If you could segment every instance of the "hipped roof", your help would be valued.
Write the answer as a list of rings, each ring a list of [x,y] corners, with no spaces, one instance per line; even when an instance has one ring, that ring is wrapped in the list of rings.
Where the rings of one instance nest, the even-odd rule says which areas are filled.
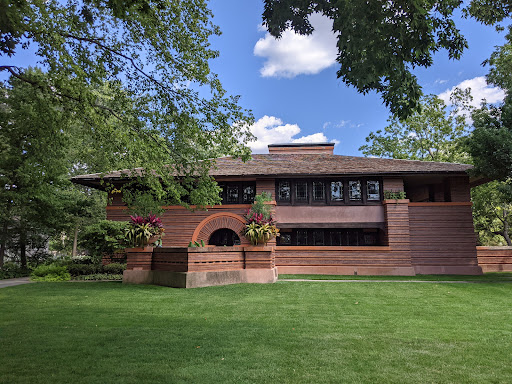
[[[216,165],[210,169],[209,175],[217,178],[226,177],[295,177],[361,175],[373,175],[377,176],[388,175],[454,174],[464,174],[473,166],[466,164],[390,159],[360,157],[325,154],[252,154],[252,159],[244,163],[239,158],[225,157],[216,159]],[[93,187],[100,187],[102,177],[106,181],[114,182],[131,174],[131,170],[122,170],[103,174],[99,173],[73,177],[72,182]],[[143,167],[135,170],[135,174],[142,174]]]

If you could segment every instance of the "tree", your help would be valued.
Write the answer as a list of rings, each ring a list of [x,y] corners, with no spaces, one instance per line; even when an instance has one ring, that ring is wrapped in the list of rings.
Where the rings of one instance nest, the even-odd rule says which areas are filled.
[[[512,184],[495,181],[476,187],[472,191],[473,213],[475,228],[479,235],[480,243],[487,245],[501,245],[500,238],[503,238],[507,246],[512,246]]]
[[[469,133],[469,127],[463,114],[456,113],[461,109],[448,110],[444,102],[434,95],[430,95],[420,98],[422,113],[416,112],[404,121],[400,121],[396,116],[389,119],[390,124],[382,130],[370,133],[366,140],[367,144],[358,148],[367,156],[375,156],[402,159],[454,162],[465,162],[470,160],[463,147],[463,141]],[[462,105],[469,96],[468,92],[459,90],[453,94],[452,100],[458,105]]]
[[[484,104],[472,114],[474,129],[468,144],[468,150],[474,159],[475,171],[490,178],[505,181],[512,178],[512,96],[510,92],[512,88],[512,30],[506,35],[507,43],[496,49],[487,62],[491,66],[487,79],[489,83],[500,87],[505,90],[506,96],[502,104],[496,105]]]
[[[219,201],[217,190],[208,173],[212,161],[199,161],[209,159],[209,148],[226,155],[248,158],[250,151],[243,145],[251,137],[246,123],[251,121],[252,116],[238,105],[238,97],[228,96],[216,75],[210,72],[208,61],[218,56],[218,52],[209,48],[209,37],[220,34],[219,28],[211,23],[211,13],[204,0],[194,0],[186,2],[159,0],[121,0],[13,1],[2,0],[0,23],[0,55],[11,56],[30,45],[35,47],[47,76],[41,76],[12,65],[0,65],[0,71],[6,71],[18,79],[47,94],[65,111],[73,112],[75,121],[80,121],[81,134],[99,149],[124,158],[131,168],[142,167],[149,170],[144,176],[150,178],[156,175],[150,170],[155,170],[162,183],[152,182],[160,197],[165,195],[164,186],[171,190],[170,197],[174,203],[182,203],[182,197],[190,198],[193,204],[208,205]],[[174,177],[175,173],[194,176],[199,185],[206,186],[201,194],[183,191]]]
[[[341,65],[336,76],[363,93],[375,91],[381,94],[384,102],[394,116],[402,120],[420,108],[421,87],[412,72],[415,67],[430,67],[433,63],[433,55],[440,50],[446,50],[450,59],[459,59],[464,50],[469,46],[454,22],[454,12],[464,4],[459,0],[380,1],[320,0],[299,1],[295,0],[265,0],[263,22],[272,36],[279,37],[287,28],[291,28],[296,32],[304,35],[311,34],[313,29],[307,17],[313,13],[320,13],[333,20],[333,30],[337,37],[338,56],[336,61]],[[472,0],[464,11],[467,16],[473,17],[478,21],[492,25],[511,15],[511,7],[508,1],[498,0]]]
[[[59,198],[64,192],[67,182],[67,150],[70,137],[61,127],[68,125],[72,116],[60,107],[49,94],[13,78],[10,88],[0,87],[0,142],[2,146],[0,161],[0,240],[1,247],[0,263],[4,261],[4,254],[8,248],[17,250],[22,266],[27,266],[27,249],[39,248],[47,243],[48,238],[61,227],[63,212],[65,208],[65,200]]]

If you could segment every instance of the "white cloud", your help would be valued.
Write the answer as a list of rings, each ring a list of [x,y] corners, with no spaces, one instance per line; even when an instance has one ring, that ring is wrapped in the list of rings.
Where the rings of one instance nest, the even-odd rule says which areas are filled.
[[[259,39],[254,48],[254,55],[267,58],[260,72],[263,77],[283,77],[292,78],[301,74],[316,74],[334,64],[337,56],[336,37],[332,29],[332,21],[326,17],[319,14],[314,14],[310,16],[310,21],[315,30],[311,35],[305,36],[297,34],[291,30],[286,30],[280,39],[276,39],[267,32],[264,38]]]
[[[348,128],[358,128],[364,125],[365,124],[360,123],[358,124],[354,123],[350,120],[341,120],[338,122],[334,122],[334,123],[330,121],[326,122],[322,125],[324,130],[328,128],[337,128],[335,129],[347,127]]]
[[[276,117],[265,115],[254,123],[250,128],[251,131],[257,139],[255,142],[248,143],[248,146],[252,149],[253,153],[267,153],[269,144],[292,143],[305,143],[332,142],[339,145],[339,140],[330,140],[321,132],[301,137],[295,138],[301,131],[300,127],[296,124],[284,124],[282,120]]]
[[[505,92],[499,88],[489,86],[486,82],[486,78],[482,76],[480,77],[476,77],[472,79],[465,80],[450,89],[448,89],[439,95],[439,98],[443,100],[447,105],[451,105],[450,99],[451,93],[457,88],[464,89],[471,88],[471,94],[473,98],[471,105],[478,108],[484,98],[489,103],[494,103],[502,101],[505,96]]]

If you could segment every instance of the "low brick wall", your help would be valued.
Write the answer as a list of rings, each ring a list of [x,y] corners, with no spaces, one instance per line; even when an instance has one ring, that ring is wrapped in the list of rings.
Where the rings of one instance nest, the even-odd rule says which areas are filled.
[[[277,246],[275,252],[276,265],[280,274],[317,274],[340,275],[415,275],[414,269],[411,263],[410,252],[406,249],[394,249],[389,246],[318,246],[314,247],[298,246]]]
[[[478,263],[481,268],[483,272],[487,272],[512,271],[512,247],[508,246],[495,247],[479,246],[477,248],[477,253]]]
[[[166,271],[173,272],[200,272],[223,271],[233,271],[245,269],[270,269],[275,267],[273,247],[236,246],[234,247],[206,247],[188,248],[184,247],[142,248],[130,248],[126,250],[128,256],[127,261],[127,270]]]
[[[175,247],[151,248],[153,247],[127,249],[127,268],[124,273],[123,281],[127,283],[140,284],[155,284],[183,288],[189,288],[240,283],[274,283],[277,279],[277,271],[275,267],[273,247],[269,246],[264,247],[248,246],[236,246],[232,247],[199,247],[195,248]]]

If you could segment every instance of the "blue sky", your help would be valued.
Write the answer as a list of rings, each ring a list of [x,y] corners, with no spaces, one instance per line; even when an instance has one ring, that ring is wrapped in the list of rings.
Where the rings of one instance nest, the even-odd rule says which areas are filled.
[[[228,92],[241,95],[241,105],[252,110],[256,121],[253,131],[258,137],[258,142],[251,144],[255,152],[265,152],[266,145],[272,142],[315,141],[319,139],[336,142],[335,154],[361,155],[358,149],[363,144],[368,133],[386,127],[389,112],[377,94],[361,95],[336,78],[337,65],[334,61],[336,52],[334,38],[328,21],[317,17],[314,21],[318,30],[313,37],[298,37],[289,31],[279,42],[272,38],[261,28],[262,0],[214,0],[209,4],[214,14],[214,21],[224,33],[212,40],[212,46],[220,51],[220,57],[212,62],[212,70],[217,73]],[[425,93],[433,93],[448,98],[449,90],[456,86],[471,87],[477,105],[483,96],[490,102],[496,102],[503,98],[503,92],[487,87],[483,78],[488,70],[480,65],[491,53],[496,45],[504,43],[504,33],[498,34],[493,27],[485,27],[474,21],[461,19],[457,24],[468,41],[469,47],[460,61],[449,60],[445,52],[440,52],[435,57],[435,65],[415,72]]]
[[[211,39],[213,48],[220,51],[220,57],[211,62],[212,71],[217,73],[226,90],[231,94],[241,95],[242,106],[253,111],[256,122],[252,129],[258,140],[250,145],[255,153],[265,153],[268,144],[291,142],[310,142],[327,141],[336,143],[335,154],[361,155],[358,148],[363,145],[368,134],[386,126],[389,112],[377,94],[362,95],[336,78],[336,42],[328,20],[314,15],[312,22],[317,30],[309,37],[299,36],[290,31],[285,32],[281,40],[274,39],[260,26],[264,0],[210,0],[210,7],[214,14],[214,22],[222,29],[223,35]],[[480,64],[489,57],[495,46],[504,44],[504,33],[497,33],[493,27],[485,27],[472,20],[458,19],[457,24],[468,41],[469,47],[460,61],[449,60],[445,52],[437,53],[433,67],[415,70],[424,92],[440,95],[444,100],[449,100],[449,92],[454,86],[471,87],[476,106],[484,96],[488,102],[499,102],[504,96],[503,91],[486,86],[484,77],[488,70]],[[13,59],[3,58],[9,63],[35,66],[37,60],[32,49],[27,51],[20,50]]]

